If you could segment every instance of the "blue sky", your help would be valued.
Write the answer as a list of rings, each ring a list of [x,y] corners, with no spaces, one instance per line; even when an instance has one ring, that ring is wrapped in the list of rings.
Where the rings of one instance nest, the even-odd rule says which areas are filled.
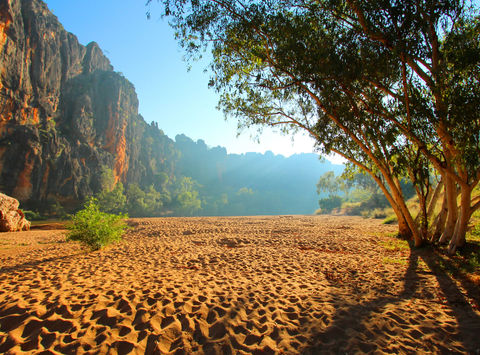
[[[156,121],[166,134],[172,138],[178,134],[183,133],[195,140],[202,139],[210,146],[225,146],[229,153],[258,152],[272,151],[276,154],[290,155],[296,153],[313,151],[313,140],[307,136],[297,135],[293,144],[291,138],[265,129],[260,138],[260,144],[256,143],[251,137],[254,132],[244,132],[237,138],[237,122],[233,119],[225,122],[223,114],[216,109],[218,98],[215,92],[207,88],[209,75],[203,71],[207,63],[193,63],[191,70],[187,71],[187,64],[183,60],[183,51],[174,39],[173,32],[165,20],[160,18],[160,10],[153,8],[151,20],[147,20],[146,13],[145,0],[46,0],[48,7],[58,18],[66,30],[76,35],[81,43],[85,45],[92,41],[97,42],[110,60],[116,71],[120,72],[135,85],[140,104],[139,111],[147,122]]]

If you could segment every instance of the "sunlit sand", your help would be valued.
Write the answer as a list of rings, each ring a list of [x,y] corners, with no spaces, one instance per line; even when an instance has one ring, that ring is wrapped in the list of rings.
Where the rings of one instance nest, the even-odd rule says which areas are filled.
[[[350,217],[308,216],[277,216],[269,217],[135,219],[123,242],[96,252],[87,252],[74,242],[66,243],[63,230],[43,230],[0,234],[0,352],[19,353],[48,350],[52,353],[231,354],[362,353],[375,351],[389,353],[474,353],[479,347],[480,314],[476,308],[475,291],[463,288],[446,274],[430,271],[436,261],[425,256],[429,251],[397,248],[392,236],[397,227],[381,225],[378,221]]]

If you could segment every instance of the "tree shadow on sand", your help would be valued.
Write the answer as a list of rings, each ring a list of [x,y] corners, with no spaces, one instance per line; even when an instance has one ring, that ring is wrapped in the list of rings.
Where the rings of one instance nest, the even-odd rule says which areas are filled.
[[[386,295],[368,301],[349,304],[348,300],[337,297],[332,298],[336,311],[328,328],[317,335],[310,341],[311,345],[301,352],[305,354],[343,353],[342,354],[371,352],[378,350],[406,353],[414,351],[441,353],[465,353],[480,354],[480,343],[478,339],[478,329],[480,329],[480,318],[473,308],[479,306],[471,303],[472,298],[478,300],[479,288],[465,278],[461,280],[461,289],[455,279],[440,267],[440,257],[432,248],[419,249],[411,248],[402,291],[393,295],[385,288]],[[424,276],[434,274],[443,297],[436,297],[429,292],[424,292]],[[456,324],[446,324],[427,313],[433,312],[443,307],[446,313],[456,319]],[[415,302],[424,300],[431,304],[437,302],[438,309],[416,309]],[[420,260],[424,261],[431,271],[418,270]],[[392,306],[403,307],[401,314],[391,310]],[[328,280],[333,288],[339,288],[335,281]],[[400,318],[406,314],[410,319]]]

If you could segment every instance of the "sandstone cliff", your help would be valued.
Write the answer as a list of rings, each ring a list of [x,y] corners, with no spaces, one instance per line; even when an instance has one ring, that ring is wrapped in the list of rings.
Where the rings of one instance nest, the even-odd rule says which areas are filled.
[[[104,165],[113,170],[116,181],[146,183],[157,173],[168,168],[161,165],[166,162],[161,147],[172,147],[173,143],[155,127],[146,124],[138,112],[138,101],[133,85],[121,75],[115,72],[97,44],[93,42],[83,47],[73,34],[66,32],[56,18],[41,0],[0,0],[0,191],[16,198],[29,207],[41,205],[50,200],[60,201],[65,206],[74,206],[86,196],[98,191],[100,171]],[[151,161],[158,162],[153,168]]]

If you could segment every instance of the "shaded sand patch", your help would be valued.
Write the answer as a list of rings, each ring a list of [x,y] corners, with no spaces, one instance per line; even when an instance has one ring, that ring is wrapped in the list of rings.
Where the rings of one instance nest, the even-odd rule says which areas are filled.
[[[58,353],[239,354],[353,353],[357,352],[424,353],[474,353],[479,346],[480,315],[475,307],[478,294],[445,275],[434,272],[435,262],[425,250],[413,251],[388,247],[394,239],[388,236],[396,227],[381,225],[376,221],[347,217],[312,216],[304,217],[278,216],[271,217],[136,219],[123,242],[101,251],[86,253],[75,243],[65,243],[63,231],[33,231],[0,236],[8,247],[0,249],[0,352],[17,353],[47,350]]]

